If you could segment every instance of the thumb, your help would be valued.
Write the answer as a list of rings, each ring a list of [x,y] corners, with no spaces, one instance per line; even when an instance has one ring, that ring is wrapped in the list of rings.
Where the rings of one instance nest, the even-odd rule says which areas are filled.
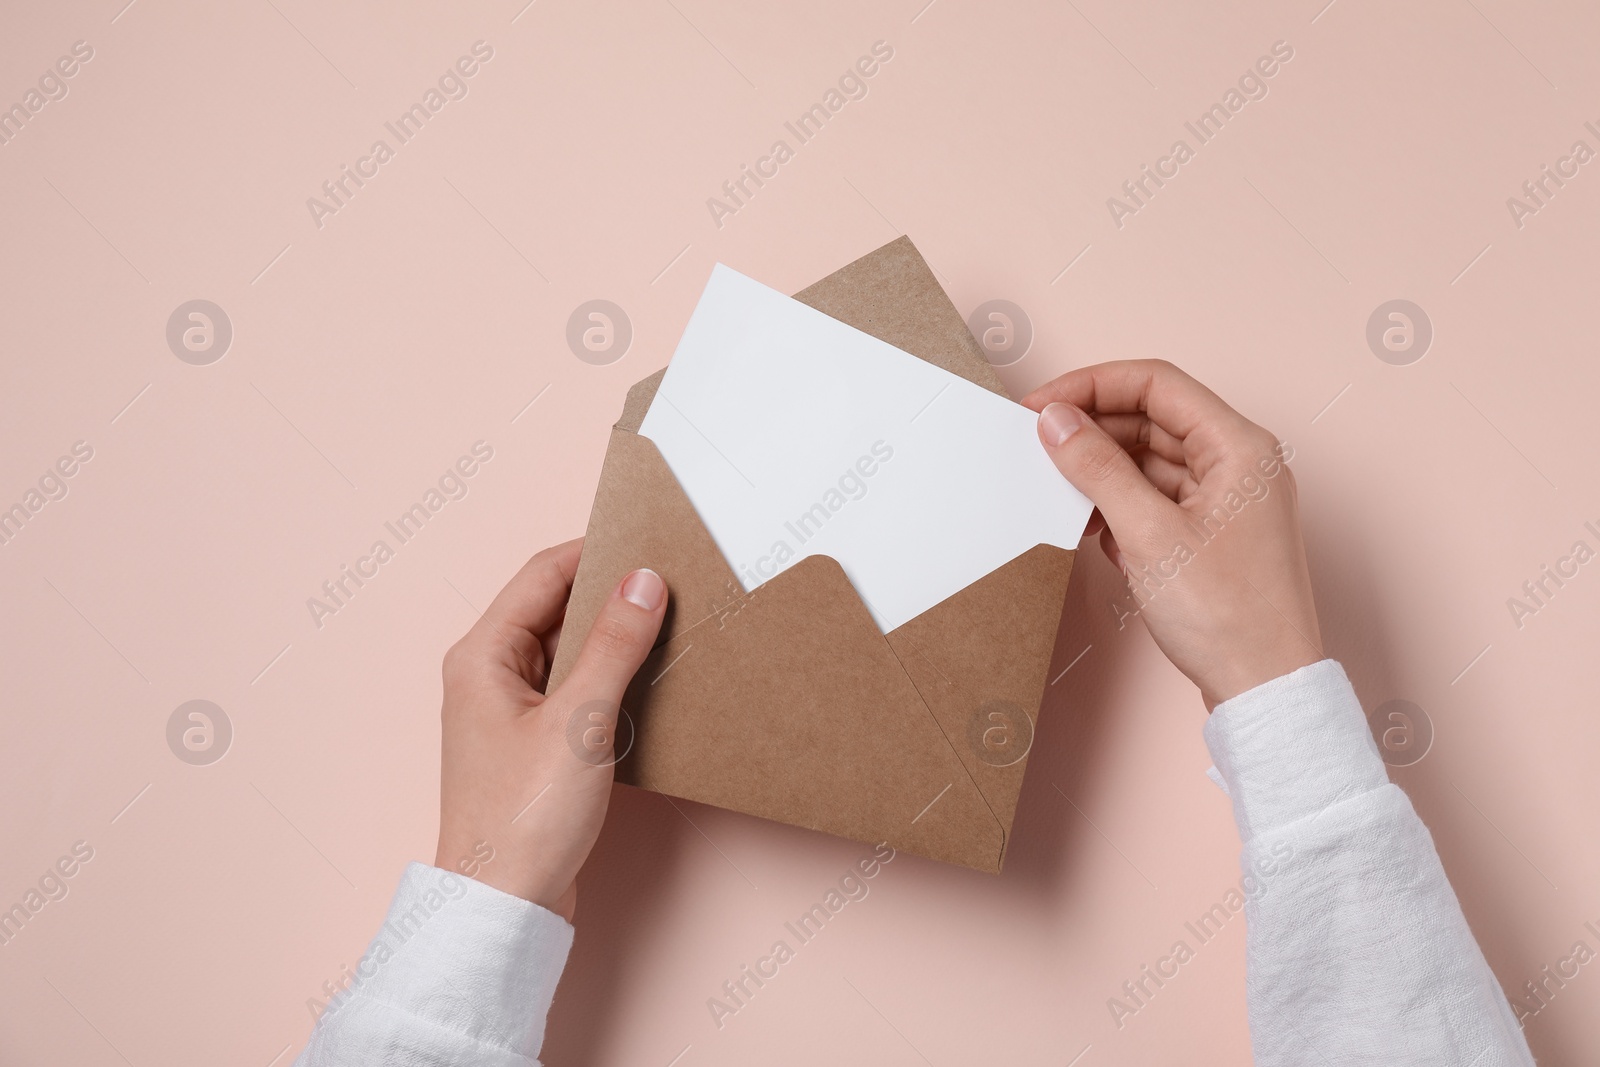
[[[579,702],[602,701],[614,707],[618,706],[632,678],[652,649],[666,613],[667,590],[663,579],[653,570],[639,569],[628,574],[616,588],[599,613],[585,638],[571,673],[561,686],[562,692]]]
[[[1098,507],[1112,533],[1136,538],[1167,518],[1172,502],[1148,481],[1131,456],[1083,411],[1068,403],[1054,402],[1042,409],[1038,422],[1038,435],[1059,472]]]

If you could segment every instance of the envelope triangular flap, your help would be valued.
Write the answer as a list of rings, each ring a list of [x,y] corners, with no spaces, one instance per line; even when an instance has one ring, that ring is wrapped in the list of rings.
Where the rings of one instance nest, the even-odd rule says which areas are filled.
[[[1002,396],[1008,395],[994,370],[929,267],[908,236],[901,236],[795,294],[793,298],[849,325]]]
[[[997,872],[1006,834],[836,561],[819,555],[803,559],[723,612],[703,620],[655,650],[635,677],[623,705],[633,714],[637,740],[631,753],[616,764],[617,780],[665,793],[867,842],[888,840],[896,849]]]

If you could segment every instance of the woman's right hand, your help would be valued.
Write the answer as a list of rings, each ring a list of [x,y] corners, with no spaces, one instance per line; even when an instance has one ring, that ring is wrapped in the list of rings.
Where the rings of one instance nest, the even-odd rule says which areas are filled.
[[[1199,687],[1208,710],[1235,695],[1324,658],[1299,524],[1295,482],[1286,462],[1291,453],[1269,432],[1250,422],[1193,378],[1164,360],[1111,362],[1072,371],[1036,389],[1021,402],[1040,413],[1039,437],[1061,473],[1096,505],[1103,549],[1128,580],[1131,600],[1115,608],[1120,622],[1137,613],[1167,657]]]

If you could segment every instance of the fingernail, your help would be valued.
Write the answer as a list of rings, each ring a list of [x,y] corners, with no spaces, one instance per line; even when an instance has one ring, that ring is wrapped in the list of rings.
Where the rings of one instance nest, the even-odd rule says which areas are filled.
[[[1059,447],[1082,426],[1083,415],[1076,407],[1060,402],[1055,402],[1046,406],[1041,412],[1039,418],[1039,431],[1042,441],[1053,447]]]
[[[646,568],[637,570],[628,575],[621,587],[621,593],[624,599],[647,611],[653,611],[661,604],[665,591],[665,583],[655,571]]]

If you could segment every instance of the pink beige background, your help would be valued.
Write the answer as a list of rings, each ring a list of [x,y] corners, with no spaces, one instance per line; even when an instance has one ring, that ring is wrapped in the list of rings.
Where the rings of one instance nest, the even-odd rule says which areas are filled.
[[[744,5],[718,0],[424,4],[110,0],[10,6],[0,38],[0,105],[20,101],[81,40],[94,54],[1,150],[0,507],[19,503],[79,440],[94,454],[0,551],[5,769],[0,781],[0,906],[11,907],[81,840],[94,855],[0,952],[0,1063],[286,1065],[307,1038],[310,999],[362,953],[405,861],[431,858],[436,817],[439,658],[528,554],[583,531],[607,436],[627,385],[664,364],[715,260],[791,292],[903,232],[913,236],[964,315],[991,298],[1014,301],[1033,324],[1032,349],[1000,373],[1016,394],[1070,367],[1123,356],[1174,359],[1293,445],[1325,637],[1370,708],[1400,698],[1420,706],[1437,736],[1423,761],[1392,772],[1427,821],[1490,964],[1513,995],[1600,926],[1596,713],[1600,562],[1585,565],[1518,627],[1506,602],[1597,528],[1595,302],[1600,164],[1586,164],[1519,226],[1506,201],[1600,127],[1599,11],[1571,0],[982,4],[961,0]],[[705,1005],[867,848],[623,788],[582,883],[577,945],[551,1018],[545,1060],[557,1065],[812,1063],[1113,1065],[1246,1061],[1242,920],[1235,920],[1120,1030],[1106,1003],[1238,880],[1228,800],[1206,779],[1200,700],[1137,626],[1115,627],[1116,573],[1087,550],[1071,591],[1032,761],[1003,877],[901,857],[719,1031]],[[479,440],[494,458],[335,615],[315,625],[305,604]],[[1584,968],[1525,1027],[1541,1064],[1590,1064],[1600,1052],[1600,963]],[[593,298],[623,307],[635,334],[622,359],[596,367],[568,349],[568,315]],[[1374,308],[1413,300],[1433,323],[1432,347],[1408,366],[1379,361],[1364,336]],[[167,719],[189,699],[214,701],[233,725],[225,757],[196,767],[168,749]],[[168,316],[194,298],[220,305],[234,332],[223,359],[191,366],[167,346]],[[809,144],[784,130],[879,40],[894,54]],[[1184,130],[1280,40],[1294,55],[1207,145]],[[494,53],[408,144],[384,130],[480,40]],[[1106,201],[1182,137],[1196,155],[1119,228]],[[719,226],[706,200],[783,138],[795,157]],[[318,227],[306,202],[382,137],[395,154]]]

